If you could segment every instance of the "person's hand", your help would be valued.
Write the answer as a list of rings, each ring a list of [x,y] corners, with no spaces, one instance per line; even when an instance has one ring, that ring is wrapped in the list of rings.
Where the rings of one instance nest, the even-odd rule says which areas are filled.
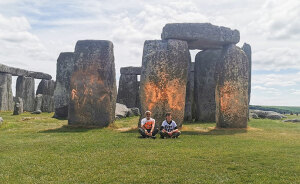
[[[168,132],[168,135],[171,136],[172,134],[172,132]]]
[[[152,136],[152,132],[151,132],[147,135]]]
[[[164,133],[166,133],[166,130],[164,129],[161,131]]]

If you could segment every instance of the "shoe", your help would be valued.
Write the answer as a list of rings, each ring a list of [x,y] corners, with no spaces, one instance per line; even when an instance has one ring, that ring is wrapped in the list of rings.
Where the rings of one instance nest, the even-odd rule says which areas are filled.
[[[164,136],[160,136],[161,140],[162,139],[166,138]]]
[[[156,137],[155,136],[151,136],[152,139],[156,139]]]

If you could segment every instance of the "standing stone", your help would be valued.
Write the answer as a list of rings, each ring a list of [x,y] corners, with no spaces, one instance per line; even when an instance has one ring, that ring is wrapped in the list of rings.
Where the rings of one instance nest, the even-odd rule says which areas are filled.
[[[194,100],[194,64],[195,64],[194,62],[190,62],[189,64],[189,68],[188,77],[186,88],[186,95],[185,110],[184,119],[187,121],[192,121],[194,117],[194,111],[193,113],[194,107],[193,108]]]
[[[43,112],[54,112],[54,102],[53,98],[55,85],[55,81],[51,80],[47,80],[43,79],[39,84],[36,94],[42,94],[42,102],[41,109],[38,110],[41,110]]]
[[[12,111],[13,109],[13,102],[12,85],[12,75],[10,74],[0,73],[0,111]]]
[[[109,41],[99,40],[85,40],[83,41],[78,41],[75,48],[75,65],[73,74],[72,74],[70,86],[71,92],[69,107],[69,114],[68,119],[69,125],[94,126],[102,127],[107,126],[114,121],[115,115],[116,101],[117,91],[116,87],[115,68],[113,49],[113,43]]]
[[[252,59],[251,54],[252,56],[251,46],[249,44],[245,43],[244,44],[242,48],[242,49],[245,53],[247,56],[249,63],[249,75],[248,86],[249,84],[248,89],[248,104],[250,104],[251,90],[251,81],[252,65]],[[249,116],[249,108],[248,110],[248,118]]]
[[[149,40],[145,41],[143,54],[142,67],[140,86],[141,114],[144,115],[145,111],[150,110],[154,119],[156,120],[156,124],[160,126],[165,117],[165,112],[171,112],[174,120],[180,128],[181,127],[184,119],[185,102],[188,64],[190,60],[190,55],[186,41],[174,40]]]
[[[137,75],[129,75],[121,74],[119,82],[119,86],[118,90],[117,101],[118,103],[126,105],[129,108],[133,107],[137,107],[137,100],[138,92],[139,88],[137,79]]]
[[[19,97],[23,99],[23,105],[24,111],[26,111],[30,112],[34,111],[35,97],[35,87],[34,78],[28,77],[24,77],[20,76],[17,78],[16,89],[16,97]]]
[[[195,92],[196,110],[196,121],[211,122],[215,121],[216,104],[215,99],[215,89],[216,85],[215,76],[216,63],[221,60],[221,54],[222,50],[218,49],[207,49],[209,50],[202,51],[197,54],[195,60]]]
[[[70,95],[70,81],[71,75],[74,69],[74,53],[72,52],[64,52],[59,55],[59,56],[57,60],[56,81],[56,83],[54,93],[54,103],[55,113],[54,117],[59,118],[67,118],[68,116],[68,107]]]
[[[238,47],[232,44],[227,46],[223,48],[222,53],[221,60],[217,63],[216,68],[216,91],[215,89],[216,97],[216,121],[217,127],[222,128],[246,128],[247,124],[248,116],[247,118],[248,110],[248,91],[249,69],[249,63],[246,54]]]
[[[23,102],[22,98],[18,97],[15,97],[14,100],[15,103],[13,115],[19,115],[23,113]]]
[[[37,96],[36,94],[35,103],[35,109],[34,107],[35,111],[41,110],[39,111],[41,111],[43,100],[43,95],[42,94],[38,94]]]

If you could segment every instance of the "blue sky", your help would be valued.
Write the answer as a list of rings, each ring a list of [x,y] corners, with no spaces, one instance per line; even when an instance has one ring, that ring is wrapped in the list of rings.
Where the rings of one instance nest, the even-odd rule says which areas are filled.
[[[296,0],[245,0],[241,1],[231,0],[208,1],[200,0],[173,1],[155,0],[150,1],[136,0],[120,1],[112,0],[108,1],[104,0],[69,0],[61,1],[39,0],[0,0],[0,63],[32,70],[46,72],[55,77],[56,61],[60,52],[73,51],[77,40],[92,39],[111,40],[114,44],[114,48],[117,76],[119,78],[119,68],[125,66],[141,66],[143,44],[145,40],[160,39],[161,30],[166,23],[179,22],[209,22],[216,25],[224,26],[240,30],[241,40],[238,46],[242,46],[244,42],[251,44],[252,48],[253,67],[251,104],[270,105],[285,105],[300,106],[300,2]],[[192,51],[193,57],[198,51]]]

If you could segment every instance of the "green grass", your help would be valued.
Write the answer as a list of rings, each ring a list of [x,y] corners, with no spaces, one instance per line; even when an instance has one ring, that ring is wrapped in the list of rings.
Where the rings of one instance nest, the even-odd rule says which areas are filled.
[[[290,123],[284,123],[280,121],[261,119],[249,121],[250,128],[246,130],[223,130],[213,129],[215,123],[204,123],[184,124],[181,137],[177,139],[139,139],[135,128],[139,117],[128,118],[117,121],[109,127],[101,129],[68,128],[66,120],[58,120],[51,118],[52,114],[33,115],[28,113],[13,117],[11,112],[0,112],[5,122],[0,129],[0,183],[273,183],[299,183],[300,179],[300,124]]]

